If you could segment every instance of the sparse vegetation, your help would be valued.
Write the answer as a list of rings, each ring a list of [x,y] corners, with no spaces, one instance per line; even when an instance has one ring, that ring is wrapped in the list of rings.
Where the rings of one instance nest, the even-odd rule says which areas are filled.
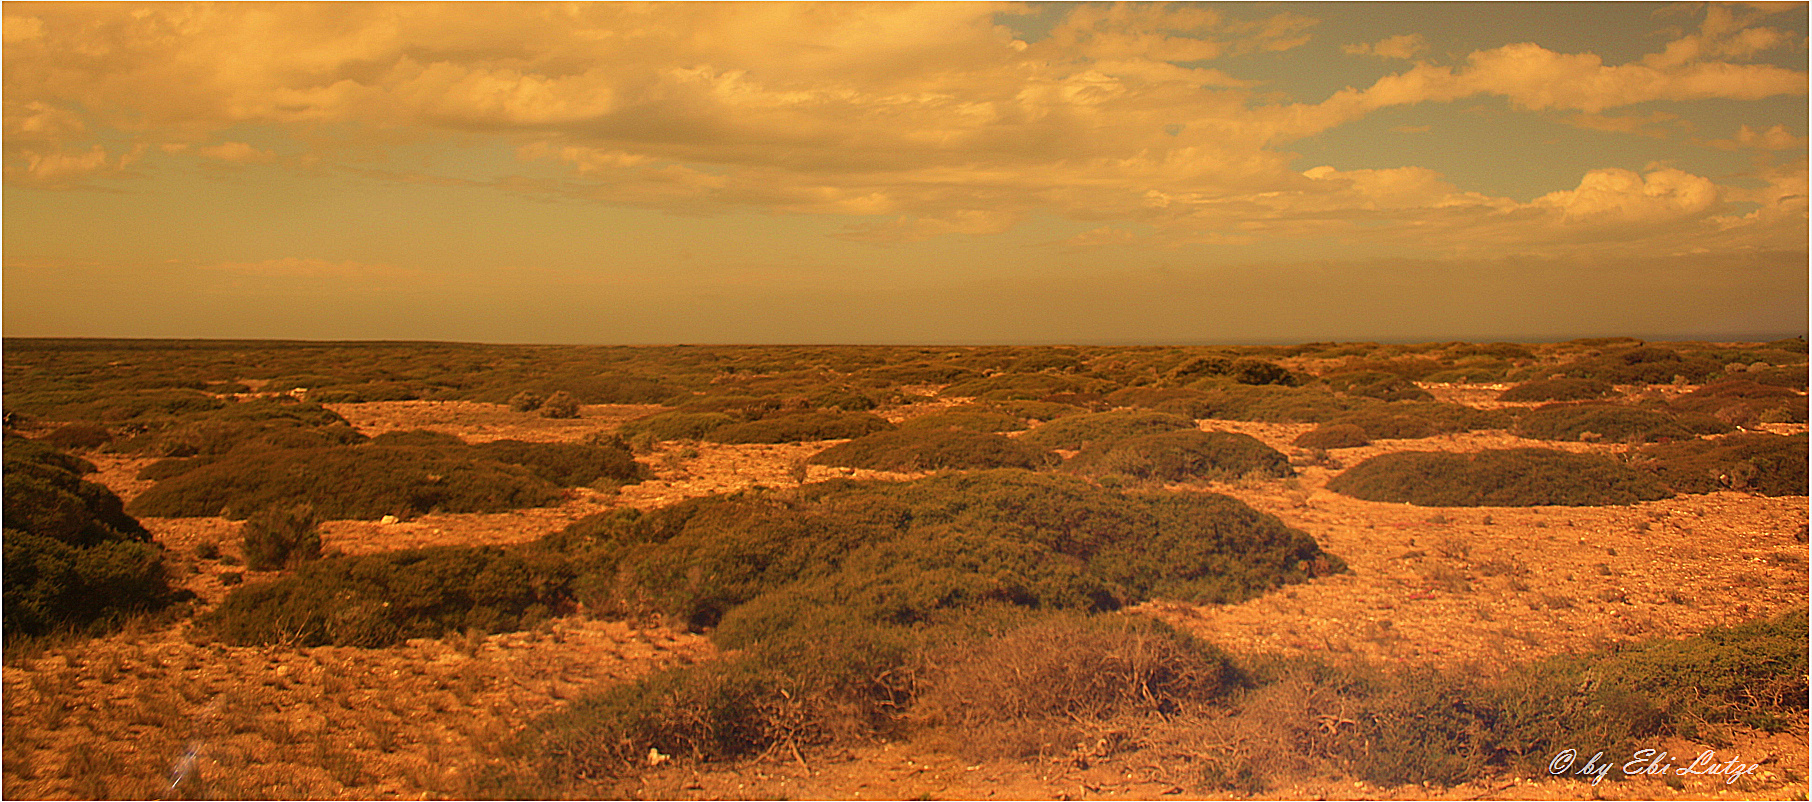
[[[817,411],[798,414],[776,416],[718,427],[705,434],[703,439],[723,443],[780,443],[852,438],[893,428],[885,419],[866,413]]]
[[[1671,493],[1652,477],[1600,456],[1540,449],[1509,449],[1465,454],[1441,452],[1398,452],[1370,458],[1330,480],[1327,488],[1353,497],[1375,501],[1405,502],[1421,506],[1459,507],[1480,506],[1589,506],[1629,504],[1668,497]]]
[[[275,570],[320,558],[322,545],[318,527],[319,521],[312,507],[305,505],[271,507],[252,514],[242,527],[243,552],[246,566],[252,570]]]
[[[1293,443],[1299,447],[1321,449],[1358,447],[1368,445],[1370,441],[1366,430],[1357,424],[1349,423],[1329,423],[1304,433],[1295,438]]]
[[[1568,441],[1601,440],[1616,442],[1655,442],[1692,439],[1701,434],[1714,434],[1730,431],[1729,425],[1710,417],[1690,414],[1671,414],[1656,409],[1614,404],[1583,403],[1579,404],[1557,404],[1540,407],[1522,417],[1517,426],[1518,435],[1535,439]]]

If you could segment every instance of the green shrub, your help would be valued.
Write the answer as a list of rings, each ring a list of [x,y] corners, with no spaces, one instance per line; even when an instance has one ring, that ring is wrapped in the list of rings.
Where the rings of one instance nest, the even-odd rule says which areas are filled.
[[[253,570],[277,570],[320,558],[322,544],[318,527],[319,521],[313,509],[306,505],[267,508],[251,515],[242,527],[243,552],[247,567]]]
[[[1655,472],[1668,487],[1679,493],[1707,493],[1725,489],[1752,491],[1769,496],[1806,496],[1808,487],[1807,438],[1805,434],[1786,436],[1758,433],[1737,433],[1713,439],[1693,440],[1647,446],[1640,453],[1636,463]]]
[[[692,412],[671,411],[658,413],[626,423],[619,430],[626,438],[646,433],[658,441],[693,440],[704,439],[711,431],[736,422],[730,415],[718,412]]]
[[[414,430],[401,430],[386,432],[371,438],[370,444],[376,446],[391,446],[462,449],[468,445],[463,439],[454,434],[429,430],[418,429]]]
[[[1364,500],[1402,502],[1423,506],[1587,506],[1620,505],[1669,497],[1671,493],[1651,475],[1639,472],[1602,457],[1541,449],[1508,449],[1467,454],[1438,452],[1399,452],[1371,458],[1335,477],[1328,484],[1328,489]]]
[[[1656,409],[1614,404],[1579,403],[1547,405],[1530,411],[1521,418],[1515,432],[1521,436],[1535,439],[1575,441],[1596,436],[1615,442],[1652,442],[1691,439],[1700,434],[1713,434],[1730,431],[1729,425],[1708,416],[1685,414],[1671,414]]]
[[[1559,366],[1552,371],[1574,378],[1596,379],[1614,384],[1665,384],[1673,382],[1676,376],[1684,377],[1688,382],[1702,382],[1722,372],[1725,362],[1694,355],[1684,355],[1672,349],[1657,346],[1639,345],[1637,346]]]
[[[77,449],[90,450],[99,448],[108,444],[113,438],[107,428],[101,424],[88,422],[76,422],[64,425],[44,436],[44,441],[60,449],[71,450]]]
[[[1785,387],[1762,384],[1747,378],[1725,380],[1707,384],[1695,391],[1675,398],[1668,407],[1677,412],[1714,418],[1736,426],[1751,426],[1759,422],[1806,422],[1807,416],[1806,395]]]
[[[1352,395],[1375,398],[1386,401],[1433,400],[1433,396],[1409,380],[1397,374],[1378,371],[1351,371],[1322,376],[1318,380],[1336,392]]]
[[[1031,430],[1020,438],[1022,442],[1048,449],[1076,449],[1088,444],[1104,444],[1134,436],[1162,432],[1195,429],[1195,421],[1182,416],[1147,410],[1123,410],[1070,416],[1045,423]]]
[[[142,434],[112,444],[111,450],[123,453],[149,454],[164,457],[215,456],[242,450],[321,447],[362,442],[365,438],[340,416],[317,403],[281,399],[252,399],[229,404],[218,409],[188,415],[182,419],[157,426]]]
[[[1519,384],[1505,390],[1497,396],[1499,401],[1511,402],[1566,401],[1600,399],[1614,394],[1610,383],[1594,379],[1574,378],[1538,380]]]
[[[880,417],[866,413],[818,411],[799,414],[777,416],[719,427],[707,433],[705,439],[726,444],[799,442],[851,438],[893,428],[892,424]]]
[[[1102,388],[1105,383],[1082,378],[1041,373],[1005,373],[985,378],[967,380],[946,386],[940,394],[945,397],[969,397],[985,400],[1001,401],[1014,400],[1037,400],[1061,393],[1091,392]]]
[[[1085,409],[1066,404],[1043,401],[1016,400],[990,402],[987,407],[1009,416],[1034,421],[1049,421],[1064,417],[1086,413]]]
[[[1304,433],[1294,439],[1293,444],[1300,447],[1326,449],[1359,447],[1371,444],[1367,431],[1359,425],[1350,423],[1329,423]]]
[[[158,482],[131,503],[134,514],[164,517],[191,517],[221,515],[237,519],[272,505],[311,504],[324,519],[375,518],[390,514],[406,517],[435,510],[450,512],[491,512],[550,504],[561,498],[557,487],[523,468],[429,447],[361,446],[268,451],[229,455]]]
[[[542,443],[511,440],[499,440],[470,446],[474,456],[506,464],[523,466],[535,475],[562,487],[588,486],[601,481],[617,484],[632,484],[641,481],[651,475],[647,467],[635,461],[628,444],[618,439],[587,443]]]
[[[1433,436],[1442,432],[1441,427],[1434,422],[1419,416],[1395,413],[1387,410],[1373,410],[1339,415],[1323,426],[1351,426],[1357,428],[1365,439],[1419,439]]]
[[[431,547],[373,554],[330,558],[301,564],[294,573],[274,581],[236,588],[215,611],[197,618],[199,629],[232,645],[346,646],[383,647],[411,638],[432,637],[473,629],[490,632],[510,631],[530,625],[570,599],[571,569],[565,559],[538,550],[491,547]]]
[[[1326,422],[1344,413],[1378,406],[1384,403],[1375,399],[1337,396],[1326,389],[1313,387],[1251,386],[1199,382],[1191,387],[1197,395],[1160,403],[1156,408],[1195,419],[1213,419],[1276,422]]]
[[[899,429],[936,429],[949,428],[977,432],[995,433],[1025,430],[1028,426],[1024,418],[990,410],[984,407],[966,407],[958,407],[913,418],[899,424]]]
[[[326,388],[309,390],[306,398],[311,402],[323,404],[336,403],[360,403],[416,400],[423,397],[424,388],[418,385],[394,382],[370,382],[365,383],[338,385]]]
[[[847,388],[831,388],[811,394],[806,400],[812,408],[833,409],[855,412],[875,409],[879,404],[873,396]]]
[[[1031,469],[1044,466],[1054,461],[1054,455],[1014,439],[995,434],[954,429],[940,429],[921,426],[868,434],[831,447],[813,456],[809,462],[817,464],[902,472],[956,469],[1017,468]]]
[[[58,629],[87,629],[104,626],[128,614],[162,608],[178,597],[169,586],[160,551],[140,523],[124,513],[119,499],[103,486],[80,478],[93,467],[44,443],[11,436],[5,437],[4,460],[4,619],[7,636],[43,634]]]
[[[1143,479],[1177,482],[1196,480],[1231,480],[1254,475],[1277,478],[1295,475],[1286,456],[1248,435],[1216,431],[1206,432],[1192,429],[1136,436],[1087,446],[1064,465],[1065,469],[1089,476],[1123,475]]]
[[[532,391],[525,390],[517,393],[508,399],[507,404],[511,410],[519,412],[527,412],[536,410],[542,407],[546,400],[543,396]]]
[[[580,406],[578,399],[573,395],[565,391],[559,391],[549,396],[540,407],[540,414],[544,417],[559,419],[579,418]]]

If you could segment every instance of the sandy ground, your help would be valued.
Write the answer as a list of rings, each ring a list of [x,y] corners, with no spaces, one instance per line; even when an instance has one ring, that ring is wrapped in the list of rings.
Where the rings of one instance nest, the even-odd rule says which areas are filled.
[[[713,652],[702,638],[655,628],[569,617],[522,634],[454,636],[385,650],[244,648],[191,644],[184,623],[142,626],[107,638],[6,655],[4,795],[22,798],[156,796],[168,786],[171,767],[192,744],[200,750],[202,777],[183,786],[222,796],[410,798],[470,796],[469,769],[484,750],[524,721],[589,691],[676,662],[705,659]],[[1354,500],[1324,489],[1336,467],[1303,465],[1297,478],[1171,487],[1179,492],[1226,492],[1309,533],[1352,570],[1237,605],[1203,606],[1153,601],[1140,609],[1240,652],[1282,652],[1495,670],[1517,661],[1649,637],[1686,635],[1804,605],[1807,597],[1806,497],[1770,498],[1727,492],[1611,508],[1428,508]],[[640,796],[680,798],[1159,798],[1192,796],[1187,757],[1136,750],[1114,755],[968,763],[939,744],[908,742],[782,755],[725,766],[663,768],[647,775]],[[534,540],[589,514],[623,504],[649,510],[685,498],[755,486],[797,485],[803,460],[830,443],[735,446],[670,442],[642,458],[657,478],[612,492],[578,488],[559,506],[486,515],[428,515],[401,523],[330,521],[323,535],[329,549],[361,553],[436,544],[514,543]],[[1273,789],[1274,798],[1807,798],[1805,732],[1746,738],[1720,752],[1763,764],[1766,777],[1733,790],[1696,777],[1678,790],[1647,779],[1593,787],[1570,779],[1526,778],[1449,789],[1373,788],[1347,781]],[[395,402],[334,406],[366,434],[425,427],[471,439],[578,440],[659,408],[595,405],[576,420],[550,420],[497,405],[450,402]],[[225,597],[227,573],[255,583],[273,575],[195,556],[204,543],[237,557],[238,523],[217,518],[145,520],[203,610]],[[1332,450],[1339,466],[1391,451],[1547,446],[1495,431]],[[1244,432],[1303,460],[1289,441],[1312,426],[1208,421],[1202,427]],[[149,485],[133,478],[147,461],[95,455],[100,479],[128,499]],[[809,466],[805,482],[841,475],[903,477]],[[1485,406],[1490,388],[1459,387],[1447,395]],[[934,410],[935,405],[882,411],[895,419]],[[1608,453],[1619,446],[1577,443],[1557,447]],[[1665,747],[1696,754],[1694,744]]]

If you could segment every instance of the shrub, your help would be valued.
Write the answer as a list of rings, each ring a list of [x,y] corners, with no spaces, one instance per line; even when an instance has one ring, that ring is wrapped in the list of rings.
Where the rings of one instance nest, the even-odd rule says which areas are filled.
[[[338,385],[328,388],[311,390],[306,396],[309,401],[322,404],[337,403],[360,403],[416,400],[423,397],[424,388],[417,385],[393,382],[370,382],[356,384]]]
[[[672,411],[658,413],[626,423],[619,430],[626,438],[646,433],[658,441],[691,440],[703,439],[712,431],[737,421],[729,415],[717,412],[689,412]]]
[[[68,450],[78,449],[91,450],[107,445],[112,440],[112,436],[105,426],[97,423],[85,422],[76,422],[64,425],[44,436],[44,441],[58,448]]]
[[[1523,383],[1504,390],[1498,397],[1499,401],[1515,402],[1588,400],[1604,398],[1614,393],[1610,383],[1594,379],[1572,378],[1539,380]]]
[[[1779,419],[1771,422],[1806,422],[1806,395],[1785,387],[1763,384],[1747,379],[1728,379],[1706,385],[1693,392],[1678,397],[1669,404],[1670,409],[1682,413],[1712,417],[1730,424],[1741,426],[1755,425],[1765,417]]]
[[[1706,493],[1724,489],[1745,490],[1769,496],[1794,496],[1807,494],[1807,435],[1784,436],[1759,433],[1737,433],[1713,439],[1685,441],[1648,446],[1639,453],[1638,464],[1655,472],[1668,487],[1680,493]]]
[[[320,447],[361,442],[366,439],[340,416],[317,403],[284,399],[254,399],[236,402],[215,410],[189,415],[183,419],[113,444],[112,450],[124,453],[149,454],[166,457],[215,456],[241,450]]]
[[[1655,346],[1639,345],[1630,348],[1560,366],[1555,371],[1574,378],[1596,379],[1614,384],[1664,384],[1672,382],[1675,376],[1682,376],[1691,382],[1702,382],[1722,372],[1724,363],[1715,359],[1698,356],[1685,356],[1671,349]]]
[[[435,510],[450,512],[493,512],[553,503],[560,498],[558,487],[522,468],[428,447],[360,446],[285,450],[228,455],[157,483],[132,501],[134,514],[167,517],[225,516],[238,519],[269,506],[307,503],[326,519],[355,518],[374,519],[390,513],[404,518]]]
[[[1226,374],[1239,384],[1248,385],[1267,385],[1296,386],[1301,381],[1286,369],[1271,362],[1249,358],[1243,358],[1233,361]]]
[[[915,690],[913,719],[970,736],[968,752],[981,756],[1025,757],[1036,751],[1071,751],[1082,728],[1098,727],[1124,717],[1200,713],[1246,683],[1246,677],[1219,648],[1151,619],[1133,616],[1060,614],[1046,617],[990,638],[961,640],[934,651]]]
[[[507,404],[511,410],[519,412],[527,412],[536,410],[542,407],[546,400],[542,395],[525,389],[508,398]]]
[[[1028,427],[1024,418],[989,410],[983,407],[955,407],[950,409],[913,418],[899,424],[900,429],[932,429],[949,428],[975,432],[997,433],[1023,430]]]
[[[1298,447],[1326,449],[1358,447],[1371,444],[1366,430],[1358,425],[1350,423],[1332,423],[1323,425],[1300,435],[1292,442]]]
[[[1103,444],[1086,446],[1065,465],[1066,469],[1089,476],[1126,475],[1134,478],[1176,482],[1194,480],[1229,480],[1255,475],[1277,478],[1295,475],[1286,456],[1248,435],[1224,432],[1205,432],[1192,429],[1136,436]]]
[[[1326,422],[1344,413],[1381,406],[1384,402],[1362,397],[1340,397],[1323,388],[1301,388],[1277,386],[1251,386],[1197,383],[1191,386],[1197,395],[1159,403],[1155,408],[1196,419],[1214,419],[1273,422]]]
[[[461,449],[468,445],[463,439],[454,434],[429,430],[416,429],[385,432],[370,439],[370,444],[376,446],[394,446]]]
[[[1650,442],[1691,439],[1699,435],[1730,431],[1729,425],[1708,416],[1673,414],[1658,410],[1625,405],[1584,403],[1547,405],[1533,410],[1522,417],[1517,427],[1517,434],[1534,439],[1575,441],[1590,433],[1618,442]]]
[[[1086,413],[1084,409],[1071,405],[1045,401],[1036,401],[1020,400],[1018,401],[1000,401],[989,403],[988,407],[1010,416],[1035,421],[1049,421],[1064,417]]]
[[[1397,374],[1378,371],[1352,371],[1323,376],[1318,380],[1336,392],[1391,401],[1416,400],[1433,400],[1433,396],[1409,380]]]
[[[103,486],[80,478],[93,467],[44,443],[9,436],[5,438],[4,471],[4,618],[7,635],[45,633],[58,629],[88,629],[100,627],[131,613],[159,609],[174,601],[160,553],[140,523],[124,513],[119,499]]]
[[[876,408],[879,404],[872,396],[846,388],[831,388],[809,395],[807,401],[811,407],[826,409],[839,409],[845,411],[864,411]]]
[[[1651,475],[1638,472],[1603,457],[1541,449],[1512,449],[1463,454],[1439,452],[1400,452],[1371,458],[1333,478],[1327,488],[1364,500],[1402,502],[1423,506],[1587,506],[1620,505],[1665,498],[1672,495]]]
[[[277,570],[320,558],[322,544],[318,526],[319,521],[313,509],[306,505],[267,508],[251,515],[242,527],[243,552],[247,567],[253,570]]]
[[[854,413],[819,411],[800,414],[778,416],[719,427],[707,433],[704,438],[711,441],[730,444],[751,443],[780,443],[852,438],[893,428],[885,419],[868,413]]]
[[[890,471],[931,471],[949,469],[1020,468],[1031,469],[1046,465],[1054,456],[1030,445],[997,434],[951,429],[938,429],[921,426],[872,433],[829,448],[813,456],[810,463]]]
[[[1040,373],[1005,373],[985,378],[968,380],[949,385],[940,394],[945,397],[971,397],[984,400],[1036,400],[1060,393],[1089,392],[1103,388],[1104,383],[1089,379]]]
[[[348,646],[383,647],[411,638],[432,637],[473,629],[490,632],[510,631],[531,624],[569,600],[570,567],[563,558],[537,550],[491,547],[435,547],[331,558],[301,564],[294,573],[274,581],[235,589],[216,611],[197,618],[199,629],[232,645]]]
[[[523,466],[535,475],[562,487],[587,486],[602,481],[618,484],[631,484],[641,481],[650,475],[647,467],[635,461],[628,445],[620,439],[614,438],[602,442],[578,443],[541,443],[512,440],[499,440],[475,445],[470,448],[475,456],[505,464]]]
[[[569,419],[579,417],[579,402],[576,397],[565,391],[560,391],[554,393],[545,400],[540,408],[540,414],[544,417],[559,419]]]
[[[1036,427],[1021,437],[1021,441],[1043,448],[1078,449],[1089,443],[1102,444],[1143,434],[1194,429],[1195,421],[1182,416],[1147,410],[1123,410],[1118,411],[1077,415],[1061,418]]]

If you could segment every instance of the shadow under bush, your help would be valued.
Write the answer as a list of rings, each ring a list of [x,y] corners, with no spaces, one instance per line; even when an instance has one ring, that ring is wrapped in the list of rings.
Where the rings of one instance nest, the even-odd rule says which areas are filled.
[[[1406,502],[1420,506],[1586,506],[1623,505],[1664,498],[1673,495],[1653,476],[1602,457],[1543,449],[1507,449],[1473,453],[1401,452],[1373,457],[1331,479],[1327,488],[1352,497],[1374,501]]]

